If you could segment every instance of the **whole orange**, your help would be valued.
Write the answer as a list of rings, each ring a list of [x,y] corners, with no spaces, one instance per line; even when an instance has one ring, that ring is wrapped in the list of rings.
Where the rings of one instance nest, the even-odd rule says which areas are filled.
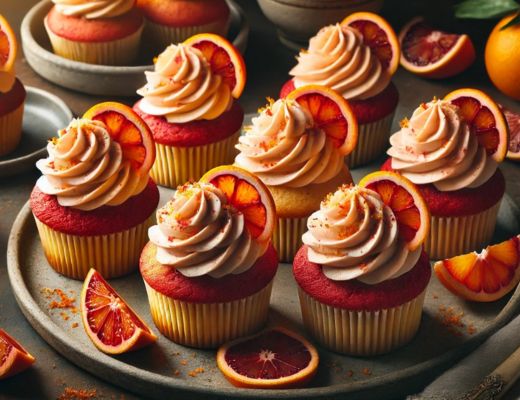
[[[489,36],[485,50],[485,63],[488,74],[491,80],[496,87],[505,94],[517,100],[520,100],[520,25],[514,25],[502,30],[500,29],[516,16],[516,12],[503,18],[494,28]]]

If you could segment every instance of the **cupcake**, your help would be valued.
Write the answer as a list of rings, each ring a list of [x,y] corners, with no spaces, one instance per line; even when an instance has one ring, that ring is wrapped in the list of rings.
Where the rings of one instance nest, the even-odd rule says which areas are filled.
[[[229,340],[250,334],[260,329],[265,323],[267,318],[273,279],[278,268],[278,258],[270,239],[275,221],[272,199],[266,187],[254,176],[235,167],[221,167],[211,171],[199,182],[186,184],[178,188],[171,200],[157,211],[157,223],[148,230],[150,241],[143,250],[140,261],[140,270],[145,284],[154,323],[162,334],[179,344],[200,348],[213,348]]]
[[[137,268],[141,251],[147,241],[147,229],[153,224],[154,212],[159,202],[159,193],[156,185],[150,178],[148,172],[154,157],[153,148],[146,139],[141,149],[136,151],[136,137],[132,137],[132,145],[126,144],[122,138],[131,136],[122,130],[114,131],[115,121],[103,122],[91,113],[92,119],[75,119],[47,144],[48,158],[39,160],[36,165],[43,175],[39,178],[31,194],[30,204],[36,223],[45,255],[50,265],[60,274],[75,279],[84,279],[92,266],[107,279],[126,275]],[[142,137],[151,135],[143,121],[128,107],[119,104],[120,109],[131,117],[125,121],[120,113],[113,118],[129,128],[130,133],[140,132]],[[115,103],[109,103],[108,107],[102,107],[101,116],[111,112],[110,107]],[[136,154],[140,154],[138,159],[132,157]]]
[[[369,163],[384,153],[399,96],[396,88],[391,79],[398,65],[398,44],[392,50],[394,54],[391,62],[381,59],[379,53],[372,49],[360,30],[346,23],[325,26],[310,40],[308,49],[302,50],[297,58],[298,63],[289,73],[294,77],[282,87],[280,96],[285,97],[291,90],[310,84],[323,85],[332,88],[348,100],[359,123],[358,145],[346,160],[350,168]],[[394,33],[388,25],[388,40],[392,43],[398,43]]]
[[[24,87],[20,81],[16,78],[14,66],[17,52],[17,43],[15,35],[6,19],[0,14],[0,39],[5,38],[0,49],[0,156],[6,155],[14,150],[18,145],[21,138],[24,107],[26,96],[26,92]]]
[[[356,143],[357,125],[347,102],[340,96],[331,90],[323,87],[311,86],[296,90],[285,99],[270,102],[252,121],[252,126],[246,127],[244,136],[239,137],[238,153],[234,164],[257,175],[269,187],[274,199],[278,221],[273,240],[281,261],[291,262],[296,252],[301,245],[301,237],[305,229],[307,218],[318,208],[324,196],[342,184],[353,182],[350,173],[344,162],[344,157],[351,152]],[[323,106],[318,108],[309,107],[308,98]],[[334,122],[330,125],[322,117]]]
[[[157,157],[151,172],[152,177],[160,185],[175,188],[189,180],[197,180],[207,171],[216,166],[231,163],[233,158],[233,148],[240,134],[244,116],[243,110],[235,100],[241,95],[245,82],[245,65],[240,54],[229,42],[217,35],[209,34],[201,34],[191,38],[187,42],[167,47],[156,60],[154,71],[146,72],[147,84],[136,92],[144,98],[135,104],[134,109],[148,124],[155,140]]]
[[[465,110],[450,101],[435,99],[428,103],[420,105],[413,113],[410,119],[403,120],[399,131],[392,135],[390,139],[391,147],[387,152],[390,157],[381,168],[398,172],[416,184],[424,197],[431,211],[431,231],[424,245],[432,259],[443,259],[482,248],[491,240],[495,228],[498,210],[505,191],[505,179],[498,166],[498,162],[485,147],[485,142],[481,143],[471,124],[467,123],[464,117]],[[493,139],[486,142],[493,144]]]
[[[385,353],[404,345],[414,337],[420,325],[426,288],[431,276],[431,269],[428,257],[422,249],[421,243],[428,231],[421,229],[411,236],[402,208],[407,208],[422,225],[427,225],[429,216],[426,207],[417,190],[400,176],[395,177],[388,173],[366,177],[359,186],[345,185],[326,197],[319,209],[309,217],[307,224],[308,230],[303,236],[303,245],[298,252],[293,263],[293,273],[299,288],[299,295],[304,326],[317,341],[330,350],[351,355],[368,356]],[[415,209],[400,197],[386,204],[381,195],[386,195],[383,187],[410,199]]]
[[[54,53],[62,57],[76,61],[93,64],[110,65],[129,65],[135,61],[139,50],[141,35],[144,25],[144,19],[140,12],[134,6],[135,0],[53,0],[54,5],[45,18],[44,22]]]
[[[229,26],[230,20],[230,10],[225,0],[137,0],[137,6],[143,13],[146,19],[146,23],[144,36],[149,44],[153,45],[158,52],[173,43],[179,43],[196,34],[201,33],[214,33],[222,36],[226,36]]]

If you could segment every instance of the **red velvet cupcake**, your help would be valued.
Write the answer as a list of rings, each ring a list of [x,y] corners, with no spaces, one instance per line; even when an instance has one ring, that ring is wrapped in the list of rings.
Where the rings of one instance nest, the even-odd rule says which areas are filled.
[[[156,213],[158,224],[149,229],[150,241],[143,251],[140,260],[140,270],[145,283],[153,319],[158,329],[171,340],[184,345],[201,348],[215,347],[231,339],[250,334],[262,327],[267,317],[273,280],[278,266],[278,257],[271,243],[272,230],[275,223],[273,201],[267,188],[254,176],[240,169],[223,167],[209,172],[210,177],[204,182],[189,184],[179,187],[172,199]],[[250,219],[256,217],[242,212],[238,201],[239,193],[221,191],[219,182],[237,180],[237,186],[247,186],[253,191],[258,191],[262,206],[266,211],[266,218],[263,230],[258,231],[258,225],[253,225]]]
[[[146,72],[147,84],[136,92],[144,98],[134,105],[134,110],[150,125],[156,144],[157,159],[151,171],[153,179],[160,185],[174,188],[189,180],[197,180],[208,170],[219,165],[229,164],[233,161],[234,147],[240,133],[244,115],[243,110],[236,101],[242,92],[245,82],[245,65],[241,56],[231,44],[219,36],[210,34],[202,34],[191,38],[185,43],[170,46],[157,58],[154,71]]]
[[[284,84],[281,90],[280,97],[284,97],[294,89],[310,84],[316,84],[331,87],[349,101],[354,111],[359,123],[358,145],[346,160],[350,168],[365,164],[375,159],[384,152],[399,97],[397,90],[391,79],[395,69],[393,65],[385,67],[376,53],[372,51],[361,34],[356,29],[344,24],[337,24],[322,28],[310,41],[308,49],[302,50],[297,58],[299,63],[289,72],[294,78]],[[390,29],[386,34],[391,34],[397,43],[394,33]]]
[[[147,228],[153,224],[153,215],[159,200],[159,193],[156,185],[149,177],[148,171],[153,161],[153,145],[139,169],[126,144],[112,139],[113,133],[106,124],[98,120],[78,119],[72,121],[68,127],[59,132],[59,137],[52,140],[48,145],[49,157],[38,161],[37,166],[44,174],[38,180],[30,198],[30,203],[45,254],[50,265],[60,274],[76,279],[84,279],[92,266],[108,279],[128,274],[137,268],[140,253],[147,240]],[[127,108],[126,112],[135,114],[130,122],[138,125],[143,135],[151,136],[146,125],[131,109]]]
[[[72,60],[94,64],[109,65],[128,65],[135,61],[139,48],[141,36],[144,25],[144,19],[142,15],[134,6],[135,0],[127,0],[121,1],[116,8],[113,1],[105,0],[89,0],[79,3],[73,0],[53,0],[55,5],[50,11],[44,20],[45,26],[55,54]]]

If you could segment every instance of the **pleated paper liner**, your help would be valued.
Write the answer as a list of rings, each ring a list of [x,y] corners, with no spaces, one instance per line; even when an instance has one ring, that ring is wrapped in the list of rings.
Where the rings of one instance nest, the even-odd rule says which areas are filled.
[[[442,259],[449,258],[476,250],[480,250],[490,244],[495,228],[498,213],[500,205],[500,200],[497,204],[486,210],[477,214],[457,217],[439,217],[432,215],[430,232],[424,244],[425,250],[431,259],[437,260]]]
[[[104,42],[82,42],[69,40],[53,33],[48,26],[46,20],[44,20],[46,30],[48,34],[55,54],[75,61],[101,65],[130,65],[136,60],[139,49],[141,36],[144,25],[131,35],[121,39]]]
[[[22,131],[23,114],[24,110],[24,105],[23,103],[14,110],[0,117],[0,156],[6,155],[14,150],[20,142]]]
[[[320,343],[325,347],[335,352],[358,356],[370,356],[387,353],[408,343],[416,334],[420,325],[424,300],[426,291],[422,292],[418,297],[397,307],[375,311],[352,311],[334,307],[318,302],[299,288],[299,294],[303,320],[306,330]]]
[[[195,303],[182,301],[170,298],[160,293],[145,283],[153,321],[160,332],[171,340],[182,345],[199,348],[215,348],[223,343],[236,338],[249,335],[259,330],[266,323],[267,319],[272,288],[272,280],[267,286],[251,296],[235,301],[220,303]]]
[[[351,168],[367,164],[384,154],[388,147],[388,143],[391,127],[395,112],[393,112],[387,116],[374,122],[365,124],[359,124],[358,140],[357,144],[352,153],[347,156],[345,160],[346,164]]]
[[[59,273],[67,277],[80,280],[84,279],[91,268],[95,268],[105,279],[109,279],[123,276],[129,274],[137,269],[141,252],[148,240],[148,229],[154,222],[154,214],[147,219],[147,220],[133,228],[120,232],[106,235],[92,236],[81,236],[65,234],[54,230],[40,221],[35,216],[36,223],[46,258],[51,266]]]
[[[233,150],[240,134],[240,130],[229,137],[221,141],[202,146],[184,147],[178,147],[165,145],[156,143],[156,160],[150,172],[151,176],[158,185],[174,188],[174,189],[190,180],[198,180],[209,170],[220,165],[232,164],[233,160]]]
[[[302,245],[302,235],[307,231],[307,222],[308,216],[301,218],[278,218],[276,228],[273,233],[272,243],[278,254],[280,262],[292,263],[295,255],[298,250]]]

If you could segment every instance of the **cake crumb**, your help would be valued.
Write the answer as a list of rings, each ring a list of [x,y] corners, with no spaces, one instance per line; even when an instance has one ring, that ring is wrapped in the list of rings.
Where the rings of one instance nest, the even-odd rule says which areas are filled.
[[[365,368],[362,369],[362,371],[363,375],[367,376],[371,376],[372,374],[372,372],[370,368],[365,367]]]
[[[179,376],[180,375],[180,371],[177,369],[175,369],[173,374],[175,375],[173,376]]]
[[[347,377],[349,378],[353,377],[354,373],[354,371],[352,370],[348,370],[346,374]]]
[[[463,321],[464,315],[463,311],[458,312],[452,307],[447,307],[443,305],[439,305],[438,311],[437,318],[442,325],[446,327],[447,331],[456,336],[462,336],[464,329],[467,329],[468,334],[473,334],[476,330],[474,326],[470,327],[466,325]]]
[[[203,367],[199,367],[189,372],[189,376],[191,377],[195,377],[199,374],[204,373],[205,371]]]
[[[97,398],[97,390],[95,389],[87,390],[89,389],[77,389],[69,387],[65,387],[64,391],[57,400],[82,400],[93,399]]]
[[[75,322],[71,324],[72,328],[76,328],[80,325],[76,322]]]
[[[188,362],[186,359],[184,359],[180,361],[181,365],[186,366]]]

